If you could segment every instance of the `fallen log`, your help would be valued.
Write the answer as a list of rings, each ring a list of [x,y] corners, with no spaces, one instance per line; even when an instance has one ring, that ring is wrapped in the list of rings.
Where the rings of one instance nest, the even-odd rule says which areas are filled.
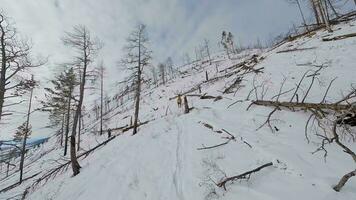
[[[338,104],[332,103],[333,104],[321,103],[309,103],[289,102],[270,101],[264,100],[255,100],[257,101],[252,101],[252,104],[256,105],[265,106],[281,107],[290,108],[312,109],[325,110],[343,111],[347,110],[356,112],[356,108],[351,106],[351,105],[342,104]]]
[[[133,125],[126,128],[122,129],[122,132],[126,132],[131,129],[135,127],[133,126]],[[145,121],[145,122],[140,123],[136,126],[138,127],[146,124],[150,122],[149,121]]]
[[[341,190],[341,189],[351,177],[356,176],[356,170],[353,171],[344,175],[336,186],[333,187],[334,190],[338,192]]]
[[[241,77],[237,77],[233,83],[223,91],[223,94],[229,93],[233,92],[231,91],[234,87],[235,89],[239,83],[240,84],[242,82],[242,78]]]
[[[316,49],[316,47],[310,47],[308,48],[298,48],[290,49],[282,50],[275,53],[285,53],[297,51],[302,51]]]
[[[2,193],[12,189],[20,185],[21,183],[19,182],[17,182],[0,190],[0,193]],[[30,176],[23,179],[22,182],[26,181],[33,178],[42,172],[39,172],[35,174]]]
[[[225,142],[217,145],[211,146],[209,146],[207,147],[203,145],[203,147],[199,148],[196,149],[199,150],[206,150],[216,148],[227,144],[232,140],[228,140]]]
[[[115,131],[123,130],[124,129],[128,127],[130,125],[125,125],[125,126],[108,129],[102,131],[104,132],[108,132],[108,130]],[[98,133],[101,131],[96,131],[94,132]]]
[[[233,181],[239,179],[248,179],[251,175],[252,174],[261,170],[262,169],[273,165],[273,163],[272,162],[265,164],[261,166],[250,171],[244,172],[246,173],[239,174],[239,175],[226,178],[216,185],[219,187],[223,187],[225,191],[226,189],[226,183],[230,181]]]
[[[322,38],[322,41],[331,41],[340,40],[352,37],[356,37],[356,33],[350,33],[352,34],[348,34],[337,36],[330,38]]]
[[[257,73],[262,73],[264,68],[264,67],[259,68],[255,69],[254,67],[258,64],[256,62],[254,65],[250,66],[244,65],[240,68],[239,69],[223,75],[214,77],[208,80],[209,81],[204,81],[198,84],[187,91],[184,92],[179,95],[184,96],[188,96],[186,95],[195,91],[199,90],[203,84],[212,83],[224,78],[228,78],[232,76],[237,74],[240,76],[242,76],[252,72]],[[177,95],[168,99],[171,100],[178,98],[177,97],[179,96]],[[238,74],[241,72],[243,72],[242,74]]]

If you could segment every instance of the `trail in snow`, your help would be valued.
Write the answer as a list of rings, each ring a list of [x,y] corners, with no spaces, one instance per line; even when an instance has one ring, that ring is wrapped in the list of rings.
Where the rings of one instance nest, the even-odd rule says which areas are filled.
[[[173,178],[173,182],[175,187],[177,196],[179,200],[184,200],[185,198],[184,199],[183,185],[181,177],[183,177],[182,174],[182,167],[183,163],[182,162],[182,158],[184,153],[181,151],[182,147],[182,140],[181,138],[182,130],[180,126],[176,120],[175,120],[174,124],[177,129],[177,140],[175,153],[176,155],[176,166]]]

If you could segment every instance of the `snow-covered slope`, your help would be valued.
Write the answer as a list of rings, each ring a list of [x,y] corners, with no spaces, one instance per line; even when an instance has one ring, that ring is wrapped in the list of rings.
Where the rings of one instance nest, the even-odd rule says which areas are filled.
[[[277,94],[284,80],[283,91],[295,88],[303,74],[309,70],[315,71],[318,66],[324,66],[318,79],[311,89],[306,102],[320,102],[331,80],[336,78],[326,98],[326,102],[333,102],[340,99],[356,81],[354,77],[356,70],[356,37],[323,43],[321,38],[356,32],[356,21],[335,26],[333,34],[321,30],[314,35],[288,42],[274,49],[261,51],[256,50],[243,52],[230,61],[222,55],[216,56],[212,65],[186,66],[183,70],[185,74],[163,86],[144,89],[140,118],[141,122],[149,120],[148,124],[141,126],[137,135],[132,136],[130,132],[113,132],[120,135],[79,162],[82,166],[81,173],[75,177],[71,177],[71,168],[29,189],[27,199],[56,199],[60,200],[73,199],[87,200],[106,199],[148,199],[153,200],[180,199],[256,199],[266,200],[287,199],[292,200],[309,199],[332,200],[338,199],[347,200],[356,199],[356,179],[351,179],[339,194],[331,188],[345,173],[355,169],[355,162],[336,145],[327,145],[328,156],[324,159],[322,152],[313,153],[320,145],[321,140],[311,135],[309,144],[304,135],[305,124],[310,114],[306,112],[277,111],[272,117],[273,133],[267,126],[257,129],[264,123],[272,108],[253,106],[247,110],[252,100],[263,98],[267,101]],[[63,150],[55,144],[57,139],[53,138],[44,147],[32,153],[27,162],[25,177],[40,173],[35,177],[26,181],[21,185],[0,195],[0,200],[15,196],[20,197],[23,193],[35,180],[67,159],[61,156]],[[228,94],[221,93],[236,80],[236,75],[225,77],[212,82],[204,83],[207,71],[210,80],[236,71],[240,69],[231,67],[244,61],[250,62],[253,54],[259,55],[260,60],[255,69],[263,68],[263,73],[248,73],[244,75],[238,91]],[[189,114],[183,114],[183,109],[177,107],[176,100],[170,98],[190,90],[200,84],[203,95],[222,96],[222,100],[204,99],[194,96],[188,96],[188,102],[193,108]],[[129,123],[133,107],[127,102],[108,114],[106,122],[110,128],[120,127]],[[215,185],[223,178],[236,175],[270,162],[274,164],[254,174],[247,180],[236,181],[226,185],[226,190]],[[90,149],[106,138],[89,132],[95,121],[87,126],[87,131],[82,137],[82,149]],[[14,169],[9,177],[1,180],[0,188],[6,187],[18,180]],[[227,142],[228,132],[237,138],[216,148],[202,150],[198,148],[213,146]],[[312,78],[308,77],[301,86],[300,99],[308,88]],[[343,142],[356,151],[355,145],[350,139]],[[289,101],[291,94],[280,96],[280,101]],[[279,52],[293,48],[305,49],[301,51]],[[257,92],[249,92],[257,85]],[[199,94],[197,90],[189,94]]]

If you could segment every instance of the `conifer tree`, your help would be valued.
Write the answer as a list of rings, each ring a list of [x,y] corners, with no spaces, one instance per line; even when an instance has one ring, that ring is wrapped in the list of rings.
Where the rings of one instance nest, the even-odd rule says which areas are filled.
[[[16,131],[14,135],[13,141],[18,142],[22,141],[27,131],[27,139],[28,139],[32,132],[32,128],[31,125],[30,125],[27,130],[26,127],[26,122],[25,122],[19,126]]]

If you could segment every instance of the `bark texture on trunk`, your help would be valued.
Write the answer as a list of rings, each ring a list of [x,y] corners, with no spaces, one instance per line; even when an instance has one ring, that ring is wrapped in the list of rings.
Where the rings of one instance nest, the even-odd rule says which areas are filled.
[[[353,171],[348,173],[343,176],[337,185],[333,187],[334,190],[338,192],[339,192],[346,183],[351,177],[356,176],[356,170]]]

